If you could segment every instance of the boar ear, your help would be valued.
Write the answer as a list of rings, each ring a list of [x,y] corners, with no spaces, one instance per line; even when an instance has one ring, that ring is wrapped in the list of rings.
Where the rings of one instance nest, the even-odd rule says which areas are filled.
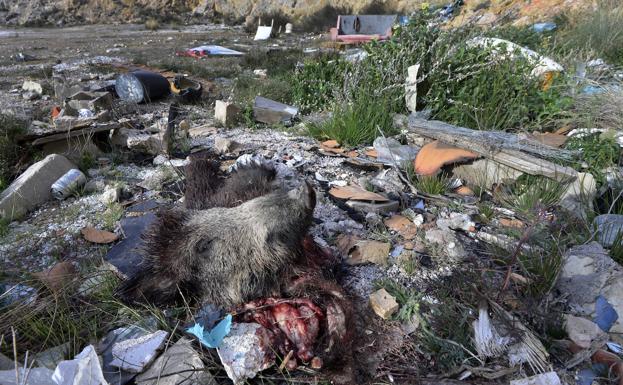
[[[313,187],[310,182],[306,180],[304,188],[306,191],[304,195],[305,195],[306,202],[306,206],[309,210],[313,210],[315,208],[316,202],[316,193]]]
[[[307,209],[312,210],[315,208],[316,202],[316,195],[315,191],[312,186],[308,181],[304,181],[306,182],[300,187],[289,191],[287,196],[290,198],[298,201],[302,201]]]

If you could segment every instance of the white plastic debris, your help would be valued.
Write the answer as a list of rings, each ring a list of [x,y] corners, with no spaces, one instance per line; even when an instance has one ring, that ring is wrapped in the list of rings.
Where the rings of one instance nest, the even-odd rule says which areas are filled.
[[[52,376],[52,380],[58,385],[108,385],[103,375],[98,357],[93,346],[89,345],[79,354],[72,360],[63,361],[58,364]]]
[[[270,347],[269,340],[268,331],[260,325],[253,323],[234,323],[231,327],[230,333],[225,337],[217,351],[223,365],[229,378],[236,384],[244,383],[246,379],[253,378],[261,371],[266,369],[274,364],[274,355]]]
[[[112,349],[113,359],[110,364],[128,372],[139,373],[156,358],[158,352],[164,345],[169,334],[168,332],[160,330],[153,333],[133,339],[125,340],[114,344]]]
[[[492,324],[488,312],[488,306],[482,304],[479,308],[479,318],[473,322],[474,334],[474,344],[480,356],[485,357],[499,357],[506,351],[507,347],[510,342],[510,338],[500,336]]]
[[[527,378],[510,381],[510,385],[561,385],[561,381],[557,373],[552,371],[552,372],[543,373]]]
[[[15,369],[9,370],[4,370],[0,371],[0,385],[52,385],[56,384],[52,380],[53,371],[47,368],[42,367],[40,368],[33,368],[24,370],[24,368],[18,368],[19,383],[16,382],[16,374]]]
[[[561,72],[565,69],[560,64],[549,58],[540,55],[536,52],[509,41],[497,38],[477,37],[467,41],[468,46],[475,47],[473,46],[490,49],[492,53],[501,57],[505,56],[511,58],[515,57],[519,55],[527,60],[530,64],[534,65],[531,75],[535,77],[538,77],[550,72]],[[502,47],[505,47],[506,52],[501,52]]]

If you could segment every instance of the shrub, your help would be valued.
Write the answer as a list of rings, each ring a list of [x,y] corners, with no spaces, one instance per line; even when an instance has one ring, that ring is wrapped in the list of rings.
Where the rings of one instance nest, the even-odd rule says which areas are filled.
[[[562,40],[563,50],[570,51],[577,49],[585,51],[591,51],[599,57],[606,59],[615,64],[619,64],[623,65],[623,7],[619,0],[599,0],[595,8],[577,10],[566,15],[566,20],[567,24],[565,29],[562,33]]]
[[[292,77],[291,81],[293,97],[293,102],[300,108],[303,113],[325,109],[333,101],[336,94],[343,86],[345,73],[348,66],[348,63],[341,59],[328,57],[324,57],[319,60],[309,60],[304,63],[302,67],[298,69]]]
[[[158,30],[160,28],[160,24],[158,20],[154,18],[150,18],[145,21],[145,28],[152,31]]]
[[[318,139],[334,139],[344,146],[355,146],[363,144],[371,144],[378,135],[380,130],[387,135],[393,135],[397,133],[393,125],[392,117],[386,109],[386,104],[381,100],[377,100],[362,94],[354,103],[349,103],[342,106],[337,105],[334,110],[332,116],[329,120],[319,123],[312,123],[309,127],[309,134]]]
[[[19,120],[12,115],[0,114],[0,191],[7,187],[13,178],[16,171],[15,167],[19,160],[24,154],[24,148],[17,143],[17,137],[25,132],[25,122]]]

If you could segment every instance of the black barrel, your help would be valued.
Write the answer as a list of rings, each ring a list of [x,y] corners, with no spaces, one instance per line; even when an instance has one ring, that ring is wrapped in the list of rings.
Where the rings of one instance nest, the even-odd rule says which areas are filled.
[[[122,100],[138,103],[145,102],[150,102],[168,95],[170,91],[169,81],[160,74],[152,72],[139,70],[120,75],[116,78],[115,87],[116,92]]]

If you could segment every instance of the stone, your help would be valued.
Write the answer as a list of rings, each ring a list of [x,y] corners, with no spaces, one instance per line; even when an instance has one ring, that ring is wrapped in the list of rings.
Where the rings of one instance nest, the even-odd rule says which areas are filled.
[[[224,338],[221,344],[217,349],[218,354],[229,378],[236,384],[244,384],[246,379],[254,378],[259,372],[268,368],[274,364],[275,356],[272,350],[270,342],[270,332],[259,324],[251,323],[234,323],[231,327],[230,333]]]
[[[63,344],[46,350],[40,353],[36,354],[35,359],[35,365],[41,367],[45,367],[49,369],[54,370],[60,362],[66,359],[70,351],[70,343],[69,342]]]
[[[108,186],[99,198],[99,201],[106,205],[108,205],[112,203],[117,202],[121,199],[122,191],[121,187],[117,186]]]
[[[239,118],[239,116],[241,109],[233,103],[220,100],[217,100],[215,104],[215,120],[224,126],[228,127],[236,123]]]
[[[384,319],[388,319],[399,309],[399,305],[394,297],[387,292],[383,287],[370,295],[369,299],[370,305],[375,313],[380,317]]]
[[[586,219],[587,211],[593,211],[593,204],[597,191],[597,184],[591,173],[578,173],[577,179],[568,185],[561,197],[560,206],[566,209],[571,213],[582,219]]]
[[[400,215],[394,215],[384,221],[385,224],[389,229],[394,231],[401,235],[404,239],[409,240],[414,239],[417,233],[417,227],[414,222],[413,222],[404,216]]]
[[[400,202],[396,201],[380,202],[381,203],[373,202],[375,203],[370,202],[354,200],[350,200],[346,202],[347,206],[357,211],[367,213],[386,214],[392,212],[396,212],[400,206]]]
[[[22,380],[27,374],[28,378],[27,385],[57,385],[52,379],[53,371],[47,368],[32,368],[26,371],[21,366],[19,369],[19,376]],[[15,369],[7,370],[0,371],[0,384],[5,385],[24,385],[21,381],[17,384]]]
[[[166,331],[159,330],[153,333],[143,336],[118,342],[113,345],[112,351],[113,359],[109,364],[122,370],[134,373],[140,373],[155,359],[159,351],[164,345],[169,335]]]
[[[518,177],[522,175],[522,172],[485,158],[486,159],[478,159],[468,164],[456,165],[452,168],[452,176],[465,181],[470,185],[479,186],[489,189],[492,185],[502,183],[505,181],[515,181]]]
[[[451,212],[448,218],[441,218],[437,219],[437,225],[440,229],[444,229],[461,230],[468,232],[475,232],[475,222],[473,222],[468,214],[461,213],[455,212]]]
[[[43,94],[43,88],[41,84],[37,82],[29,80],[25,80],[22,85],[22,90],[27,92],[31,92],[39,96]]]
[[[572,315],[587,318],[595,322],[602,315],[597,313],[598,308],[597,303],[600,298],[609,304],[619,316],[609,330],[611,339],[619,344],[623,343],[623,324],[621,320],[623,312],[623,268],[609,257],[607,253],[599,243],[594,241],[587,244],[573,247],[566,252],[563,258],[563,265],[555,288],[565,296]]]
[[[208,372],[203,370],[205,367],[200,355],[193,349],[191,340],[182,336],[175,344],[168,347],[145,372],[138,375],[135,379],[135,384],[140,385],[216,385],[216,381]]]
[[[46,143],[40,148],[43,155],[56,154],[63,155],[71,161],[77,164],[82,160],[85,154],[89,154],[95,157],[103,155],[103,153],[95,144],[91,138],[83,136],[78,136],[74,137],[70,137]]]
[[[239,148],[240,144],[230,139],[225,138],[218,135],[214,140],[214,147],[218,153],[222,154],[226,154],[231,153],[235,151]]]
[[[405,83],[405,99],[406,105],[408,110],[412,112],[416,112],[417,104],[417,78],[420,66],[418,63],[407,68],[407,77]]]
[[[6,356],[1,353],[0,354],[0,371],[10,370],[14,370],[15,366],[15,362],[13,360]]]
[[[620,233],[623,232],[623,215],[617,214],[603,214],[595,217],[593,223],[597,231],[597,240],[603,247],[611,247],[616,241]]]
[[[510,381],[510,385],[561,385],[561,381],[557,373],[552,371],[552,372],[543,373],[531,377],[515,380]]]
[[[387,266],[389,253],[391,248],[391,244],[383,242],[368,240],[360,240],[355,243],[353,250],[348,255],[346,262],[351,265],[356,265],[368,263],[373,263],[382,266]]]
[[[153,155],[159,155],[163,150],[163,144],[161,138],[157,135],[150,134],[144,133],[134,133],[129,135],[126,142],[127,147],[132,150],[142,152]]]
[[[47,156],[42,160],[32,165],[23,173],[6,189],[0,195],[0,217],[11,219],[21,218],[26,213],[52,198],[51,189],[53,183],[67,172],[75,167],[68,159],[61,155],[53,154]]]
[[[426,241],[441,246],[448,257],[455,261],[460,261],[466,256],[466,252],[462,245],[451,230],[434,228],[426,231],[425,236]]]
[[[80,109],[99,110],[107,110],[111,108],[113,99],[110,92],[94,92],[80,91],[68,97],[70,98],[66,103],[65,107],[66,111],[71,110],[75,112],[82,110]],[[75,115],[75,113],[70,113],[70,115]]]
[[[569,338],[572,341],[580,347],[584,349],[589,349],[594,341],[602,340],[605,344],[608,338],[606,333],[600,329],[597,324],[585,318],[567,314],[565,317],[565,330]]]

